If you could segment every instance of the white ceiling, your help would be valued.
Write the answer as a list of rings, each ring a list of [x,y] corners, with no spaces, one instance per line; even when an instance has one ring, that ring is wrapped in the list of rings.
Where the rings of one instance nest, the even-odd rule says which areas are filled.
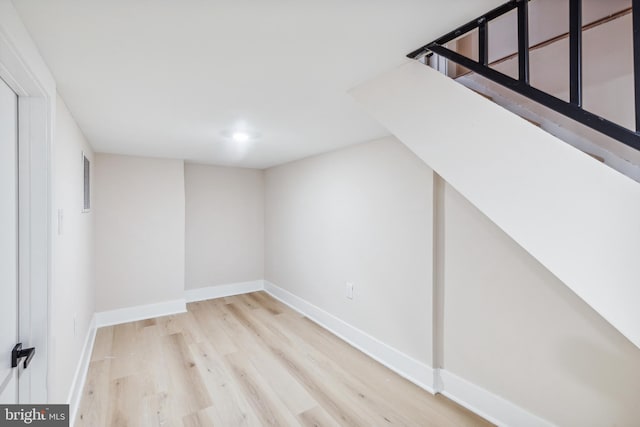
[[[58,90],[96,151],[135,155],[177,158],[206,163],[263,168],[386,135],[387,131],[366,115],[346,93],[351,87],[403,62],[406,53],[496,6],[505,0],[115,0],[12,0],[58,82]],[[242,126],[256,137],[246,145],[229,141],[225,134]]]

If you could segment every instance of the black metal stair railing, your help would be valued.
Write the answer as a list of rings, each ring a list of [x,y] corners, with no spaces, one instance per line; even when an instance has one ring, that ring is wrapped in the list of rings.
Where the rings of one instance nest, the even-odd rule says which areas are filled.
[[[570,48],[570,67],[569,74],[570,90],[569,103],[532,86],[529,81],[529,59],[528,0],[512,0],[465,24],[434,41],[406,55],[413,60],[429,52],[439,55],[543,105],[625,144],[640,151],[640,0],[632,0],[634,84],[636,130],[631,130],[588,111],[582,107],[582,0],[570,0],[569,44]],[[489,55],[488,22],[517,9],[518,41],[518,78],[516,79],[489,67],[488,61]],[[447,43],[478,28],[478,60],[473,60],[446,47]]]

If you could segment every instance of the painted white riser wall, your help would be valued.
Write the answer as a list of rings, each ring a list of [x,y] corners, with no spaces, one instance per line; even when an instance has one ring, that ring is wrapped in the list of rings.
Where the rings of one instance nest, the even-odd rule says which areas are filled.
[[[630,340],[640,348],[640,312],[636,308],[640,297],[640,264],[636,261],[640,248],[640,184],[621,174],[434,70],[415,61],[409,62],[354,89],[351,94],[380,122],[466,198]]]

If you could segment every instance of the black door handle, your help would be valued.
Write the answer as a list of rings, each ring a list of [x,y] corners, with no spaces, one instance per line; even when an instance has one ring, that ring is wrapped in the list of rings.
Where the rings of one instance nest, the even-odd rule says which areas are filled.
[[[30,363],[35,354],[35,347],[24,349],[22,349],[22,343],[17,343],[14,347],[12,351],[12,358],[11,367],[14,368],[18,366],[19,359],[25,358],[23,366],[26,369]]]

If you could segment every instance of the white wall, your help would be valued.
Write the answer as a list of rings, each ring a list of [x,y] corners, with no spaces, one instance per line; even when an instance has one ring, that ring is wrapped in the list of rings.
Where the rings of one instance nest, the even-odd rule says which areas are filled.
[[[184,165],[182,160],[169,160],[105,154],[97,154],[95,158],[94,212],[96,224],[96,311],[104,311],[183,298],[184,285],[185,235]]]
[[[636,396],[640,395],[640,332],[637,309],[639,265],[634,254],[639,252],[640,185],[632,181],[433,70],[412,61],[356,89],[353,95],[381,122],[451,185],[445,189],[444,225],[444,369],[558,425],[636,425],[639,418]],[[500,404],[477,408],[499,418]],[[451,189],[455,188],[468,202]]]
[[[393,137],[380,140],[309,158],[266,170],[265,178],[265,279],[302,298],[417,360],[431,365],[432,235],[432,171]],[[354,282],[355,296],[352,301],[345,298],[345,282]]]
[[[411,61],[357,88],[353,94],[365,107],[414,152],[517,242],[634,343],[640,347],[640,313],[635,302],[640,300],[640,266],[635,255],[640,252],[640,185],[434,70],[415,61]]]
[[[208,286],[259,280],[264,279],[264,175],[263,170],[224,167],[196,164],[185,164],[186,228],[186,290]]]
[[[67,403],[71,385],[95,308],[94,241],[93,212],[83,213],[83,151],[93,161],[93,150],[78,127],[62,99],[58,95],[54,147],[54,207],[64,212],[61,233],[54,224],[54,272],[50,306],[51,314],[51,332],[50,355],[52,368],[49,373],[49,401],[53,403]]]
[[[26,387],[20,391],[21,398],[26,401],[46,402],[50,400],[48,393],[51,381],[49,377],[53,364],[49,354],[51,341],[50,291],[54,280],[52,273],[55,243],[50,228],[53,223],[54,197],[52,185],[53,175],[53,143],[55,128],[56,83],[30,37],[11,1],[0,0],[0,76],[14,88],[20,97],[19,120],[24,119],[25,125],[20,127],[20,163],[28,166],[29,183],[20,187],[20,193],[29,199],[29,218],[20,224],[21,232],[28,229],[28,245],[23,245],[22,249],[33,248],[23,260],[27,261],[22,272],[26,287],[20,288],[29,292],[28,304],[22,298],[20,310],[21,340],[39,349],[29,368],[31,386],[25,391]]]
[[[444,366],[447,370],[499,395],[560,426],[635,426],[640,418],[640,351],[545,268],[449,185],[445,189],[445,271]]]

